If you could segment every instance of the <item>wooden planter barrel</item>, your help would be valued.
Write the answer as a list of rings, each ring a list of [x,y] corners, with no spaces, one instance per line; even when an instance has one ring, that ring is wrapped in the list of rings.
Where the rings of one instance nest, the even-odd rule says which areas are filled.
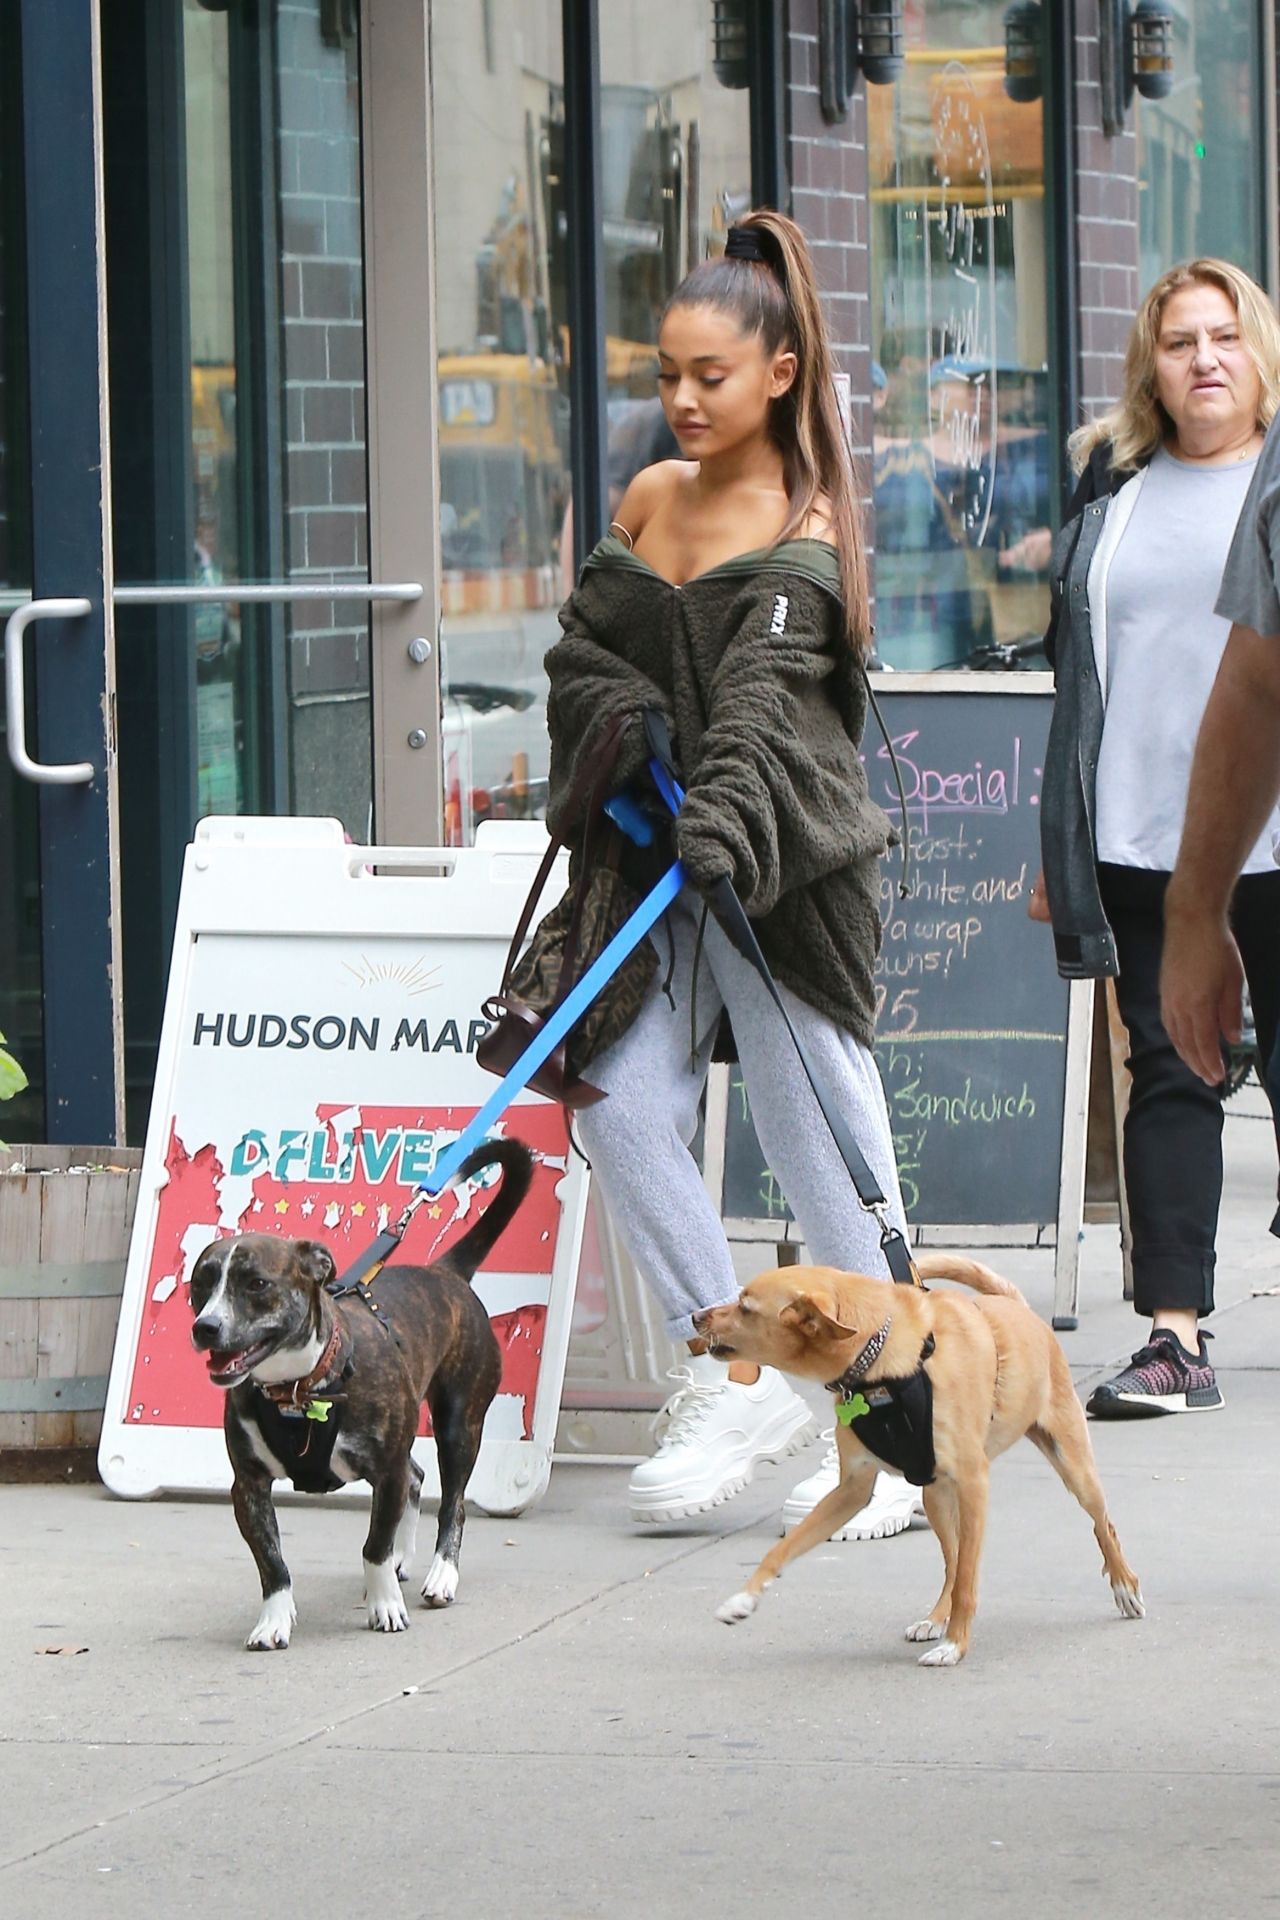
[[[58,1458],[88,1457],[99,1438],[141,1166],[140,1149],[31,1146],[0,1150],[0,1478],[22,1477],[36,1455],[46,1456],[51,1469]]]

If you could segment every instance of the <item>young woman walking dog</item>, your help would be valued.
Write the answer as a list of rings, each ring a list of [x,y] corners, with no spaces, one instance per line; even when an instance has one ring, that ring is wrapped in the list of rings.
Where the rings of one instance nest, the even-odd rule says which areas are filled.
[[[655,931],[660,969],[625,1034],[591,1062],[590,1079],[608,1098],[578,1113],[579,1134],[624,1241],[660,1304],[668,1332],[691,1343],[658,1452],[631,1476],[630,1505],[635,1519],[663,1523],[709,1509],[745,1486],[759,1461],[783,1457],[811,1433],[810,1410],[774,1370],[707,1357],[694,1335],[692,1315],[738,1297],[730,1250],[689,1148],[713,1048],[727,1016],[761,1142],[815,1260],[887,1278],[876,1222],[863,1211],[775,1006],[700,898],[728,876],[748,913],[798,1030],[825,1074],[900,1226],[903,1220],[884,1093],[872,1055],[880,861],[894,837],[887,816],[870,800],[858,750],[866,714],[867,588],[858,514],[812,262],[801,231],[781,214],[756,211],[729,232],[725,256],[696,267],[672,296],[659,333],[661,402],[682,455],[637,474],[560,616],[564,637],[549,651],[550,826],[571,836],[574,794],[606,728],[629,720],[613,781],[634,802],[647,803],[645,710],[657,709],[668,723],[687,792],[673,838],[691,884]],[[882,1474],[869,1507],[841,1530],[853,1538],[900,1531],[918,1505],[918,1490]],[[792,1494],[785,1516],[800,1519],[836,1481],[834,1447],[827,1464]]]

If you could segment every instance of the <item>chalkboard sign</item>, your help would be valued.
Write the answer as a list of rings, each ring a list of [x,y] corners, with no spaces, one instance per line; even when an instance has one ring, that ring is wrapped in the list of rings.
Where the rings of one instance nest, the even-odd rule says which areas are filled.
[[[913,1226],[1046,1225],[1060,1219],[1068,1058],[1069,987],[1056,974],[1050,929],[1027,918],[1028,895],[1039,865],[1038,805],[1052,698],[1045,675],[995,686],[913,675],[909,689],[881,682],[880,706],[901,767],[912,837],[908,899],[899,897],[900,865],[896,852],[882,863],[881,902],[884,937],[876,974],[878,1064],[885,1084],[905,1205]],[[791,1216],[757,1141],[740,1075],[732,1071],[723,1130],[722,1213],[732,1221],[783,1225]],[[896,822],[901,814],[887,748],[870,720],[863,752],[872,794]]]

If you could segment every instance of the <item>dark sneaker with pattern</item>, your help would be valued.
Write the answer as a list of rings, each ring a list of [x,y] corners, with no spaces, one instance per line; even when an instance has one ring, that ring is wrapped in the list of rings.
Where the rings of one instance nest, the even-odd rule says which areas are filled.
[[[1157,1329],[1149,1343],[1134,1354],[1128,1366],[1115,1377],[1097,1387],[1087,1402],[1087,1412],[1096,1418],[1120,1419],[1220,1409],[1224,1403],[1207,1350],[1208,1333],[1200,1333],[1198,1355],[1192,1355],[1170,1329]]]

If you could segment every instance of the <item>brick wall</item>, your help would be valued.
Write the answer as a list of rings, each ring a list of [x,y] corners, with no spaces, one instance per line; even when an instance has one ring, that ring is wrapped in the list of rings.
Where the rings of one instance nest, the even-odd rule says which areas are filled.
[[[1080,324],[1080,397],[1083,416],[1096,415],[1119,397],[1125,348],[1139,298],[1137,145],[1130,112],[1126,130],[1110,138],[1103,133],[1098,30],[1099,0],[1075,0],[1075,124],[1077,148],[1077,234]]]
[[[871,334],[867,151],[865,85],[860,81],[851,99],[848,120],[832,125],[823,120],[820,103],[818,63],[818,0],[791,0],[788,17],[788,67],[787,86],[792,213],[810,240],[838,365],[851,376],[854,452],[865,475],[869,472],[871,453]]]
[[[277,11],[279,213],[281,244],[281,352],[286,418],[286,565],[291,578],[367,578],[367,514],[358,52],[353,36],[331,46],[322,39],[319,0],[279,0]],[[370,785],[369,646],[366,610],[358,603],[316,603],[293,607],[288,621],[292,807],[295,812],[337,812],[354,834],[365,831]]]
[[[875,516],[871,485],[872,457],[870,255],[865,83],[859,82],[851,98],[847,120],[832,125],[823,118],[820,101],[818,54],[818,0],[789,0],[787,58],[788,163],[792,190],[790,211],[809,239],[821,288],[837,366],[850,376],[853,453],[862,496],[864,533],[874,599]]]

